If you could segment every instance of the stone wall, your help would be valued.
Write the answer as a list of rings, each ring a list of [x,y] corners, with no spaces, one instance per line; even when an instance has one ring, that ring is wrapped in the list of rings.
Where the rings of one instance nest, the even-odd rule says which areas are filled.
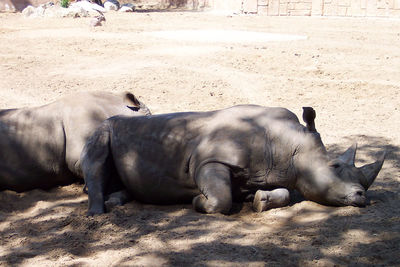
[[[396,17],[400,18],[400,0],[213,0],[212,5],[213,9],[220,9],[229,10],[235,12],[239,11],[245,13],[254,13],[273,16],[337,16],[360,17]]]
[[[280,15],[284,16],[289,15],[314,16],[339,16],[362,17],[367,16],[376,17],[374,16],[383,17],[400,17],[400,0],[258,0],[257,4],[258,8],[257,13],[260,13],[270,15]]]

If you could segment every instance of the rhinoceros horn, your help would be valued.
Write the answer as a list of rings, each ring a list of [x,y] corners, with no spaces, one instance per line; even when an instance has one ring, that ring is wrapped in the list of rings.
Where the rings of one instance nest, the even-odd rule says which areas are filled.
[[[385,160],[386,152],[384,152],[379,158],[376,162],[369,164],[363,166],[359,168],[362,172],[364,175],[364,177],[360,179],[360,182],[362,186],[363,186],[365,190],[369,190],[368,189],[374,181],[382,167],[384,160]]]
[[[354,165],[356,152],[357,148],[357,143],[355,143],[345,151],[342,155],[338,157],[339,160],[349,165]]]

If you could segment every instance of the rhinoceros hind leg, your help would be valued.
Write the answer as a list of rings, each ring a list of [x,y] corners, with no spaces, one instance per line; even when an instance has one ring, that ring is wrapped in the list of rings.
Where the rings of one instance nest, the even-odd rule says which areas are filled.
[[[208,163],[200,168],[196,173],[195,181],[202,194],[196,196],[193,200],[193,205],[195,209],[200,212],[209,213],[219,213],[217,212],[228,214],[232,206],[231,178],[230,171],[228,167],[222,164],[218,163]]]
[[[105,202],[105,206],[108,213],[112,208],[113,208],[117,206],[121,206],[131,200],[131,196],[129,194],[126,190],[120,190],[122,191],[115,192],[109,195],[107,200]]]
[[[283,188],[279,188],[271,191],[268,191],[258,190],[255,195],[253,202],[253,209],[257,212],[262,212],[271,209],[281,207],[283,207],[289,204],[290,200],[290,195],[288,190]]]

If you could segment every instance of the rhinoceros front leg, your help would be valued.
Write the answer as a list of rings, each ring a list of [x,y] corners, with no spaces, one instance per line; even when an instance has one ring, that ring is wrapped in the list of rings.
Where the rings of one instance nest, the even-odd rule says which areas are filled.
[[[258,212],[266,211],[266,210],[274,208],[283,207],[289,204],[290,200],[290,195],[288,190],[283,188],[279,188],[274,190],[268,191],[258,190],[255,195],[253,202],[253,209]]]
[[[196,172],[195,181],[202,194],[196,196],[193,200],[193,205],[195,209],[200,212],[209,213],[218,213],[218,212],[226,214],[230,211],[232,205],[231,178],[230,171],[228,167],[222,164],[218,163],[208,163],[200,168],[199,171]]]

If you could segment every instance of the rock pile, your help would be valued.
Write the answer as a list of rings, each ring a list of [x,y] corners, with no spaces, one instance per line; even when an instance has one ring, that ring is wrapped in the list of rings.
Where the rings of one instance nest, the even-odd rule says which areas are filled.
[[[65,8],[50,2],[41,5],[36,8],[30,5],[25,8],[21,13],[26,17],[86,17],[94,17],[99,15],[98,11],[102,12],[106,12],[111,10],[123,12],[133,12],[136,7],[132,4],[123,4],[122,7],[117,0],[106,0],[104,3],[104,7],[94,3],[84,0],[71,3],[68,8]]]

